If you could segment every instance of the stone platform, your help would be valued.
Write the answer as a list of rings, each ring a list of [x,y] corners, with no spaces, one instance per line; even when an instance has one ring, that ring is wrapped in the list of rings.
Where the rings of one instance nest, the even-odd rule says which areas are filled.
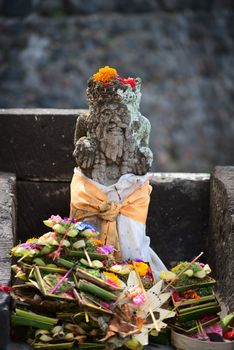
[[[0,110],[0,171],[4,171],[0,176],[0,285],[10,285],[10,260],[9,251],[15,241],[28,239],[28,237],[40,235],[46,231],[41,222],[52,214],[68,215],[69,205],[69,186],[72,175],[72,170],[75,164],[71,156],[73,132],[78,110]],[[183,259],[191,259],[202,251],[206,252],[203,256],[209,261],[218,282],[219,294],[232,311],[234,307],[234,287],[233,283],[234,273],[234,237],[233,233],[234,221],[234,167],[216,167],[210,180],[209,174],[167,173],[152,173],[151,183],[153,188],[147,223],[147,233],[151,239],[152,247],[157,252],[168,267]],[[9,302],[5,295],[0,292],[0,350],[6,350],[10,331],[9,322]],[[15,344],[11,343],[7,350],[26,350],[26,345]]]
[[[19,343],[12,343],[14,342],[10,343],[7,349],[8,350],[32,350],[32,348],[25,344]],[[174,350],[175,348],[171,346],[155,345],[153,346],[147,346],[146,345],[145,350]]]

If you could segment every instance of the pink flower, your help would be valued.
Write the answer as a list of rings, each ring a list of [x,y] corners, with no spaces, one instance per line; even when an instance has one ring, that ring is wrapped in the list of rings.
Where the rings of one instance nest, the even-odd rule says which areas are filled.
[[[111,285],[114,286],[116,286],[117,288],[118,284],[116,282],[110,279],[105,279],[105,283],[106,282]]]
[[[55,232],[51,231],[52,232],[49,232],[45,234],[42,236],[45,241],[47,240],[54,239],[56,240],[58,236],[59,235]]]
[[[139,294],[135,296],[135,298],[134,296],[132,300],[135,305],[139,305],[143,303],[145,300],[145,296],[143,294]]]
[[[62,220],[62,218],[58,215],[51,215],[51,216],[48,220],[52,221],[56,223],[60,223]]]
[[[101,306],[102,306],[107,309],[111,310],[111,307],[109,303],[102,301],[100,302]]]
[[[97,251],[98,253],[107,255],[112,253],[114,250],[114,249],[113,245],[106,245],[101,247],[97,247]]]

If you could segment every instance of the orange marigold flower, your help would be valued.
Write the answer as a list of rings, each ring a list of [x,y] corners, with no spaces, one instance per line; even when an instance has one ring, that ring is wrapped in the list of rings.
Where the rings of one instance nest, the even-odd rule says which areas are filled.
[[[93,244],[100,246],[104,245],[103,244],[101,240],[91,237],[90,240]]]
[[[135,265],[138,271],[140,276],[143,277],[147,274],[148,270],[148,265],[146,263],[142,262],[135,262]]]
[[[139,316],[137,316],[136,319],[136,325],[138,329],[138,330],[142,330],[143,323],[144,325],[145,323],[146,325],[147,321]]]
[[[99,71],[93,75],[93,79],[98,82],[102,82],[104,83],[117,78],[117,73],[116,69],[112,68],[108,66],[106,66],[104,67],[99,69]]]

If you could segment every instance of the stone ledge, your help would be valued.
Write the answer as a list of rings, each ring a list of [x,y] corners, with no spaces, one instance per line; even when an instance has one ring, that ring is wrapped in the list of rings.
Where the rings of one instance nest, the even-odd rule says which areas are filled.
[[[220,295],[225,303],[231,311],[234,309],[234,283],[233,285],[234,277],[234,166],[228,166],[224,167],[216,167],[211,177],[211,191],[210,214],[210,231],[209,235],[210,257],[218,283],[218,287]]]
[[[177,172],[161,172],[157,173],[153,172],[155,173],[150,173],[151,178],[153,181],[160,182],[167,182],[169,183],[175,181],[187,180],[192,181],[205,181],[210,179],[210,174],[208,173],[197,173]]]
[[[18,116],[27,115],[31,116],[54,115],[62,115],[60,116],[69,115],[77,115],[81,112],[87,112],[87,110],[85,109],[66,109],[46,108],[10,108],[6,109],[2,108],[4,109],[0,109],[0,116],[3,115],[13,115]]]
[[[151,184],[153,188],[147,221],[147,234],[151,239],[151,246],[165,263],[168,267],[184,259],[191,259],[202,251],[206,252],[203,258],[207,259],[207,249],[208,251],[207,241],[209,218],[210,174],[182,173],[152,173]]]
[[[10,250],[14,244],[16,228],[16,207],[15,186],[16,180],[15,175],[7,173],[0,172],[0,285],[9,285],[11,278],[11,261],[9,253]],[[10,319],[9,314],[9,299],[7,295],[0,292],[0,350],[6,350],[9,337],[10,331],[9,322]]]

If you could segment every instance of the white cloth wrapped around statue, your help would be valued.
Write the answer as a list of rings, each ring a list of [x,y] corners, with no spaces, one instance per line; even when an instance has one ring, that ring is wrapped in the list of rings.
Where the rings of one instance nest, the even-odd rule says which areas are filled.
[[[115,184],[108,186],[99,183],[83,175],[78,168],[75,168],[74,175],[71,184],[71,207],[70,216],[72,216],[77,220],[89,220],[96,217],[96,224],[101,231],[101,235],[100,239],[106,244],[113,244],[120,252],[119,258],[123,260],[131,258],[138,258],[150,263],[156,278],[161,270],[166,270],[165,266],[157,255],[150,247],[150,239],[146,234],[146,221],[150,197],[151,188],[148,175],[139,176],[132,174],[126,174],[121,176]]]

